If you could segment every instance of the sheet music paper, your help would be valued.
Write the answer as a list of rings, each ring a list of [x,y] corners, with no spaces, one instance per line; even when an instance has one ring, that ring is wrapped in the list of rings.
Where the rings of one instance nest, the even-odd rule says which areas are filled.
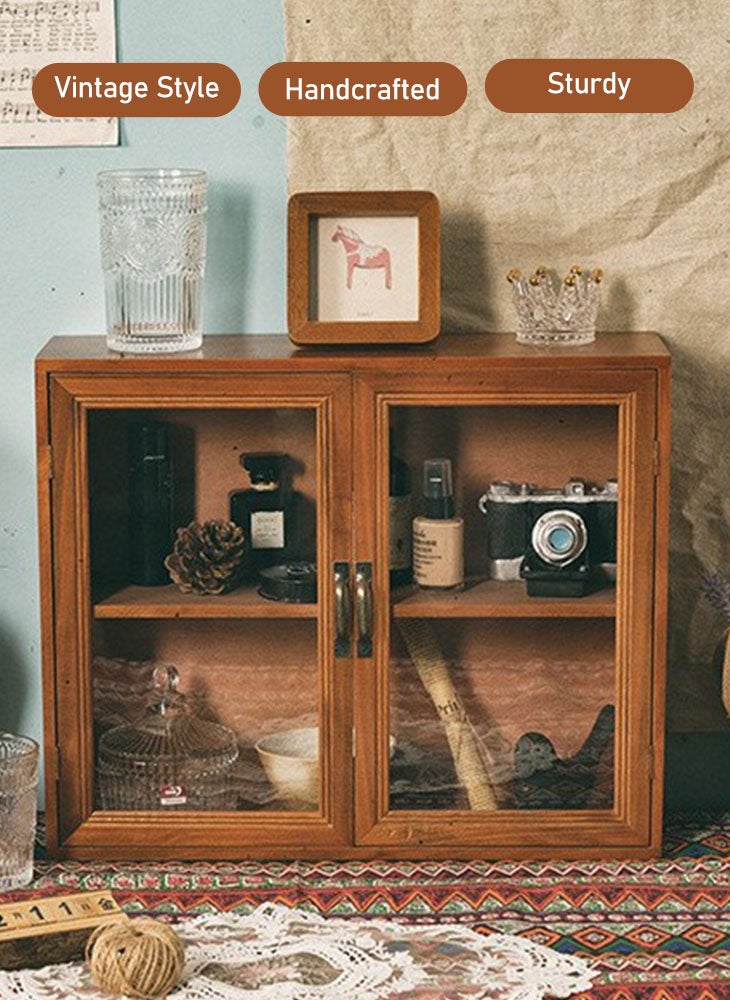
[[[46,65],[57,62],[115,62],[115,33],[114,0],[0,0],[0,146],[115,145],[118,141],[118,119],[51,118],[38,109],[32,98],[32,84],[36,72]]]

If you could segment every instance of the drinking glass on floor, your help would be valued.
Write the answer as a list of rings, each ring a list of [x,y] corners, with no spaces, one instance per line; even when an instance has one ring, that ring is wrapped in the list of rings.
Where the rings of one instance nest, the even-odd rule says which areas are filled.
[[[36,790],[39,747],[35,741],[26,737],[0,732],[0,892],[24,886],[31,882],[33,875],[33,856],[36,825]]]

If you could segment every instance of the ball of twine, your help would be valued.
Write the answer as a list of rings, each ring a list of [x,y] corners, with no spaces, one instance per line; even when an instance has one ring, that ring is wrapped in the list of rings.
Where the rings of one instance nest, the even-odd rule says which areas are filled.
[[[141,918],[136,920],[121,922],[97,928],[86,943],[86,958],[94,983],[107,992],[150,1000],[166,996],[180,982],[184,965],[184,949],[176,933],[168,926],[150,918]]]

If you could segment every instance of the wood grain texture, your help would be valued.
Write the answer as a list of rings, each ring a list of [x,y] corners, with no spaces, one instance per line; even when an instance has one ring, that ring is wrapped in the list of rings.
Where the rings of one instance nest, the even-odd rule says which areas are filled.
[[[55,703],[56,663],[53,552],[54,527],[53,523],[52,484],[53,471],[50,441],[51,426],[50,411],[50,389],[46,373],[37,367],[35,373],[38,533],[40,601],[41,657],[43,704],[43,748],[45,769],[46,795],[54,805],[57,801],[58,765]],[[58,817],[56,809],[52,807],[46,816],[47,838],[52,845],[58,845]]]
[[[267,619],[300,618],[316,618],[319,612],[317,604],[291,604],[262,598],[254,585],[240,587],[229,593],[211,596],[207,595],[183,594],[175,585],[156,587],[126,586],[94,604],[94,617],[98,619],[119,618],[124,619],[139,618],[150,619],[183,618],[237,619],[242,618]]]
[[[298,348],[282,334],[230,335],[205,336],[200,350],[170,355],[144,355],[122,354],[108,350],[104,336],[73,336],[53,337],[38,354],[37,364],[40,371],[96,371],[108,374],[127,372],[175,372],[216,371],[224,361],[226,370],[258,371],[277,370],[324,372],[362,370],[400,372],[405,361],[412,371],[426,371],[438,365],[440,371],[459,370],[465,359],[477,359],[488,366],[513,365],[547,368],[631,367],[632,363],[660,367],[669,366],[670,354],[659,336],[651,332],[599,333],[593,343],[572,350],[519,345],[513,332],[486,332],[462,334],[445,332],[432,344],[384,347],[370,346]]]
[[[663,820],[667,679],[669,564],[668,558],[670,534],[671,402],[671,370],[667,366],[657,370],[656,485],[654,519],[654,560],[655,588],[653,612],[652,701],[652,750],[650,764],[653,787],[651,821],[652,827],[651,842],[661,845]]]
[[[129,919],[108,891],[99,892],[44,896],[0,905],[0,968],[7,970],[38,968],[74,960],[83,956],[84,946],[94,929],[114,923],[125,922]]]
[[[469,476],[481,455],[473,440],[480,441],[483,460],[493,470],[493,447],[501,454],[513,452],[518,463],[522,452],[515,438],[507,449],[498,435],[466,433],[474,424],[473,411],[480,409],[488,415],[504,406],[547,415],[543,437],[536,425],[530,430],[532,475],[520,477],[555,485],[556,453],[567,475],[581,473],[574,463],[587,437],[603,424],[604,438],[598,449],[599,463],[612,455],[620,486],[619,554],[613,699],[617,712],[614,808],[600,838],[602,843],[639,843],[660,850],[649,820],[654,802],[650,768],[652,753],[651,705],[655,696],[646,665],[652,662],[654,579],[654,455],[656,396],[656,368],[639,369],[628,363],[622,370],[598,367],[580,371],[564,369],[556,357],[553,368],[541,371],[528,365],[509,370],[474,364],[468,374],[450,375],[411,373],[408,377],[371,373],[361,374],[356,383],[356,411],[362,422],[356,439],[357,467],[357,559],[364,559],[369,551],[375,567],[375,607],[384,607],[388,599],[387,561],[388,541],[387,518],[383,505],[388,493],[388,447],[390,431],[408,408],[435,408],[447,414],[447,428],[440,441],[437,420],[429,444],[468,459],[456,476]],[[357,668],[356,710],[358,738],[358,782],[368,791],[360,798],[356,817],[359,843],[396,843],[489,842],[513,822],[507,814],[463,814],[458,824],[448,810],[405,814],[391,810],[387,760],[390,677],[394,644],[390,617],[382,614],[377,618],[374,657]],[[585,414],[572,438],[553,451],[550,415],[567,406]],[[528,836],[556,843],[551,820],[531,812]],[[617,424],[589,418],[591,406],[618,414]],[[562,834],[577,844],[582,815],[574,812],[578,825]],[[571,723],[558,714],[554,717],[559,728]],[[541,441],[544,458],[540,461],[537,443]],[[576,726],[586,725],[576,717]]]
[[[607,587],[579,599],[561,598],[528,598],[523,583],[476,579],[467,580],[464,590],[455,592],[425,591],[416,587],[404,588],[393,595],[393,613],[395,618],[421,617],[431,618],[613,618],[616,613],[614,587]]]
[[[593,345],[573,351],[521,349],[510,334],[446,336],[428,347],[295,349],[282,337],[208,337],[202,350],[188,355],[137,357],[108,354],[102,338],[54,338],[37,359],[37,398],[45,727],[50,850],[63,857],[648,857],[659,850],[666,620],[669,396],[668,352],[654,334],[601,334]],[[456,596],[400,591],[392,613],[434,619],[476,708],[492,705],[510,741],[522,726],[560,724],[560,662],[570,674],[571,699],[562,750],[576,746],[599,706],[614,697],[617,712],[614,808],[573,811],[390,810],[388,772],[392,701],[402,687],[403,654],[394,636],[387,571],[388,442],[391,430],[413,468],[437,445],[455,458],[460,503],[465,504],[471,566],[479,581]],[[89,492],[103,464],[113,465],[114,423],[140,410],[190,424],[202,447],[193,457],[198,509],[212,515],[225,501],[229,476],[217,454],[232,455],[239,440],[259,444],[270,435],[270,411],[281,411],[295,449],[307,452],[305,493],[317,504],[317,554],[321,583],[318,605],[279,607],[245,588],[223,598],[185,598],[169,589],[124,587],[92,596],[95,536],[89,529]],[[114,814],[93,811],[92,655],[143,657],[158,655],[178,660],[192,688],[210,693],[212,711],[252,741],[261,720],[306,715],[321,720],[320,808],[311,814],[245,810],[223,814]],[[619,476],[619,571],[616,587],[576,600],[527,599],[520,589],[483,580],[483,526],[475,500],[499,472],[553,486],[569,475]],[[334,659],[333,564],[358,560],[374,566],[374,657]],[[528,669],[546,693],[532,705],[508,694]],[[112,430],[107,446],[90,447],[87,430],[95,424]],[[501,655],[513,679],[495,697]],[[115,478],[104,474],[97,481],[113,493]],[[60,773],[52,765],[63,732]]]
[[[409,191],[373,192],[369,191],[341,192],[310,192],[295,194],[289,199],[288,218],[288,276],[287,291],[289,336],[296,345],[349,344],[394,344],[431,342],[438,336],[440,329],[440,236],[438,199],[431,192]],[[414,321],[321,321],[311,315],[312,285],[316,275],[315,255],[316,249],[311,238],[311,223],[319,216],[382,216],[413,216],[418,218],[418,319]]]

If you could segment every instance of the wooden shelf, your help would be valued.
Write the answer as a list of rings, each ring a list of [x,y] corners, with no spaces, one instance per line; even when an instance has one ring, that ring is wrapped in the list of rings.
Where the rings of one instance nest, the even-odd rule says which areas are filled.
[[[469,579],[464,590],[455,592],[427,591],[411,587],[398,588],[392,593],[393,617],[400,618],[611,618],[616,615],[615,586],[610,586],[581,598],[539,598],[527,596],[525,586],[522,582],[505,583],[493,580]]]
[[[228,594],[207,596],[182,594],[174,584],[158,587],[126,586],[94,604],[94,617],[98,619],[209,619],[315,619],[318,614],[318,604],[295,604],[270,600],[260,596],[255,585],[243,586]]]

